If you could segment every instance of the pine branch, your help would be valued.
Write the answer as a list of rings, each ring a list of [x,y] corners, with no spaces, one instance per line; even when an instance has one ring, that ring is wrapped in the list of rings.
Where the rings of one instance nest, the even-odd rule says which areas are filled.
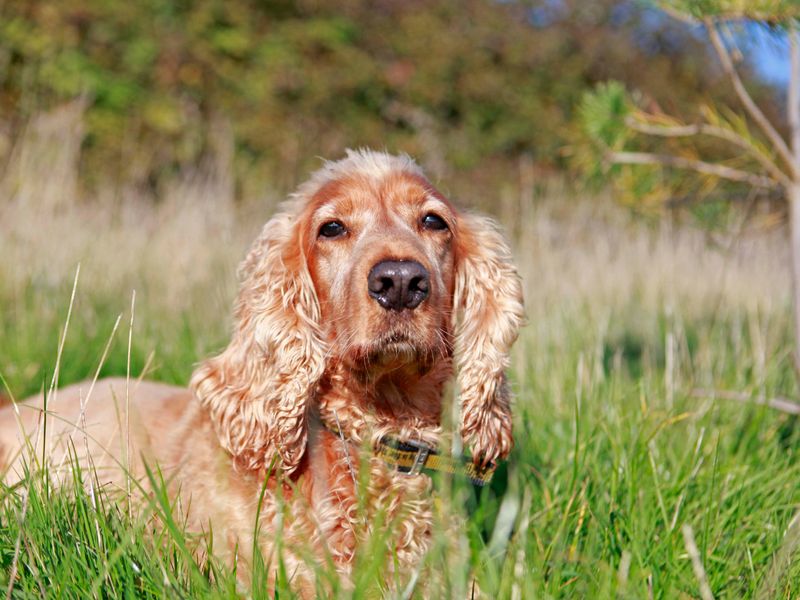
[[[625,122],[632,130],[649,135],[664,137],[689,137],[699,135],[705,135],[725,140],[745,150],[769,172],[775,180],[787,188],[792,183],[788,176],[772,161],[766,156],[757,150],[747,139],[733,131],[725,128],[707,124],[668,126],[654,125],[637,121],[630,118]]]
[[[703,174],[747,184],[759,188],[775,188],[781,186],[774,179],[731,167],[670,155],[665,155],[643,152],[612,152],[607,156],[611,162],[622,164],[657,165],[690,170]]]
[[[704,22],[708,31],[710,39],[722,63],[723,69],[730,79],[737,95],[748,113],[765,134],[781,157],[789,167],[793,179],[800,178],[800,174],[790,150],[785,141],[758,107],[745,87],[735,68],[731,57],[720,36],[713,19],[707,18]]]

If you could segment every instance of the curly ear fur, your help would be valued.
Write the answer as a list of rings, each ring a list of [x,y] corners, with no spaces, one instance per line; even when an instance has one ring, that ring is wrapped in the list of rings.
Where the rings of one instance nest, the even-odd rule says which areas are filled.
[[[521,282],[512,261],[510,250],[492,220],[475,215],[460,215],[457,230],[457,248],[454,305],[461,315],[455,330],[455,355],[461,399],[461,432],[476,461],[490,462],[508,455],[513,445],[509,387],[504,373],[509,364],[509,351],[516,338],[524,317]]]
[[[190,385],[203,406],[207,408],[221,443],[234,457],[237,465],[242,468],[255,470],[269,467],[275,457],[283,470],[289,474],[297,468],[304,455],[307,437],[307,412],[310,399],[324,370],[324,347],[318,331],[319,307],[303,251],[301,224],[296,218],[302,204],[296,201],[289,209],[274,216],[264,227],[239,269],[241,285],[234,312],[234,330],[230,344],[221,354],[202,363],[193,374]]]

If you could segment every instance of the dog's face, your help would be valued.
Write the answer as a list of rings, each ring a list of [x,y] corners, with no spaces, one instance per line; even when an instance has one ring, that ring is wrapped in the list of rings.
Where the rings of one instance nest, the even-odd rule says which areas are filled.
[[[411,158],[368,151],[348,151],[347,156],[316,171],[266,225],[240,267],[241,286],[234,311],[234,332],[229,346],[218,356],[204,362],[194,373],[191,386],[208,411],[221,443],[245,469],[264,469],[276,456],[287,473],[297,470],[305,453],[310,403],[317,401],[321,382],[338,367],[339,389],[392,374],[392,383],[417,381],[413,394],[422,402],[441,394],[442,378],[456,371],[462,414],[461,433],[477,460],[492,461],[506,456],[512,447],[510,393],[505,374],[511,348],[523,319],[522,288],[507,245],[490,219],[457,210],[431,186]],[[352,412],[364,409],[354,402]]]
[[[456,215],[451,204],[426,181],[417,175],[400,172],[378,179],[356,174],[327,183],[311,199],[304,219],[308,266],[320,307],[322,332],[330,348],[330,354],[354,368],[375,374],[408,366],[424,371],[438,358],[451,356],[452,350],[451,318],[453,305]]]

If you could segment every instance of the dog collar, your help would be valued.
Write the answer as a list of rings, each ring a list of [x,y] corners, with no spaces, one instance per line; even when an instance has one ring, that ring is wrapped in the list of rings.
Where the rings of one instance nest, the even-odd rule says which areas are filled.
[[[470,458],[458,459],[443,455],[433,448],[424,443],[415,441],[402,441],[391,438],[383,438],[375,452],[378,457],[388,464],[394,466],[398,472],[410,475],[418,474],[423,471],[437,471],[449,473],[462,473],[475,485],[483,487],[490,482],[496,468],[496,464],[491,463],[485,467],[477,466]]]
[[[497,467],[496,463],[491,463],[484,467],[477,465],[469,458],[458,459],[441,454],[434,448],[424,442],[416,441],[402,441],[387,436],[382,438],[374,452],[376,457],[380,458],[388,465],[394,467],[396,471],[410,476],[419,474],[425,471],[438,471],[453,474],[457,473],[465,475],[474,485],[484,487],[490,482]],[[323,422],[323,427],[336,436],[345,441],[349,442],[339,430]]]

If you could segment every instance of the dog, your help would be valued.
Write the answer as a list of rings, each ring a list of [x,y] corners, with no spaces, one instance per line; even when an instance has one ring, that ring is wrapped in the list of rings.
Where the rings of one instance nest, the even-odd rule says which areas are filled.
[[[0,471],[9,485],[23,478],[27,444],[46,444],[53,463],[63,464],[70,447],[81,463],[90,464],[107,491],[149,490],[145,466],[157,465],[190,530],[214,532],[214,552],[246,573],[255,542],[263,557],[273,556],[279,526],[283,560],[297,590],[313,595],[314,570],[307,561],[332,562],[343,581],[348,582],[359,543],[375,514],[394,524],[386,568],[408,573],[418,565],[430,543],[433,515],[429,467],[463,471],[476,483],[485,483],[494,465],[507,457],[513,446],[510,390],[506,376],[511,348],[523,320],[522,286],[506,242],[491,219],[459,210],[434,187],[411,158],[360,149],[323,166],[287,200],[263,228],[240,267],[231,342],[220,354],[199,364],[187,389],[148,381],[109,379],[72,385],[47,398],[47,440],[42,432],[43,396],[0,409]],[[446,383],[457,379],[463,441],[472,458],[459,460],[439,451]]]

